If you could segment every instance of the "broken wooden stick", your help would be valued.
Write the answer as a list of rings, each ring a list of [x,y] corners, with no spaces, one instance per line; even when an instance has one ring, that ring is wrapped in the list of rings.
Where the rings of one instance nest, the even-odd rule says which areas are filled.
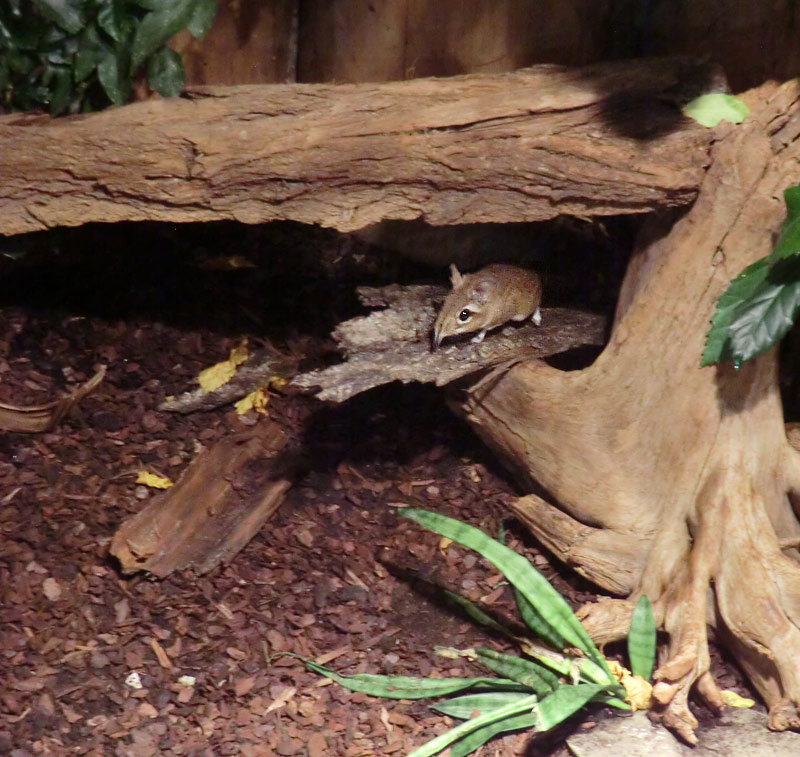
[[[318,389],[317,398],[341,402],[363,391],[394,381],[431,383],[441,386],[490,367],[525,358],[541,358],[581,346],[602,344],[605,326],[602,316],[564,308],[544,308],[540,328],[531,323],[507,326],[478,344],[463,340],[445,345],[435,352],[431,351],[429,337],[437,307],[449,290],[439,286],[408,286],[393,285],[382,288],[361,287],[357,290],[362,304],[383,309],[342,323],[335,330],[333,336],[346,359],[344,363],[296,376],[289,385],[306,391]]]
[[[204,574],[221,564],[229,562],[248,542],[280,504],[291,483],[291,473],[278,459],[286,444],[286,437],[275,422],[263,418],[257,425],[246,431],[224,439],[211,448],[201,451],[174,486],[153,498],[144,509],[121,525],[112,539],[110,553],[118,559],[124,574],[144,570],[160,578],[174,571],[192,567],[198,574]]]

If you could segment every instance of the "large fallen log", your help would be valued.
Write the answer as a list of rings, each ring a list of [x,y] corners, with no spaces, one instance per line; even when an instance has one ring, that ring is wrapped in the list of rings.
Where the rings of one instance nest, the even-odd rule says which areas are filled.
[[[195,89],[181,99],[151,100],[90,115],[51,120],[43,116],[10,115],[0,118],[0,235],[97,222],[151,220],[182,222],[233,219],[248,223],[288,219],[350,231],[384,219],[424,218],[432,224],[545,220],[561,214],[594,215],[632,213],[688,204],[694,197],[706,166],[710,132],[680,116],[680,105],[694,96],[725,87],[714,66],[697,60],[674,58],[607,63],[581,69],[541,66],[512,73],[359,85],[274,85]]]

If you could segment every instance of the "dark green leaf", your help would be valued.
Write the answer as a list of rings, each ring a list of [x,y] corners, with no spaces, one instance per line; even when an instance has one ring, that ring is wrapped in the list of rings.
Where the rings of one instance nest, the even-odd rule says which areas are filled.
[[[203,38],[210,28],[212,24],[217,11],[217,0],[195,0],[192,14],[187,24],[187,27],[192,36],[199,40]]]
[[[797,287],[800,280],[800,187],[794,186],[784,192],[787,214],[779,238],[769,256],[753,263],[734,279],[718,301],[701,360],[701,367],[731,359],[737,366],[767,350],[783,337],[791,326],[800,307],[800,292]]]
[[[120,42],[125,34],[126,20],[127,16],[123,0],[107,0],[101,4],[98,11],[97,18],[98,25],[116,42]]]
[[[450,678],[442,679],[368,674],[342,675],[312,661],[304,659],[306,666],[314,672],[330,678],[349,690],[362,692],[374,696],[397,699],[416,699],[443,696],[468,689],[487,690],[524,691],[523,687],[513,681],[486,677],[474,678]]]
[[[171,4],[173,4],[174,0],[132,0],[132,2],[140,7],[148,10],[157,11],[168,9]]]
[[[173,50],[165,46],[160,49],[149,58],[147,71],[148,85],[164,97],[170,97],[179,95],[185,81],[184,70],[180,56]]]
[[[540,573],[524,558],[479,530],[463,522],[422,509],[408,508],[400,511],[400,515],[415,521],[424,527],[477,551],[503,573],[506,577],[538,611],[551,628],[569,644],[583,651],[598,666],[600,675],[609,682],[614,680],[603,658],[567,604]]]
[[[731,353],[735,366],[753,358],[769,349],[782,339],[792,326],[800,306],[800,259],[788,259],[777,263],[769,267],[766,279],[761,286],[736,308],[733,319],[729,328]]]
[[[767,258],[762,258],[744,269],[731,283],[718,300],[716,309],[711,321],[711,327],[707,336],[705,347],[700,363],[701,367],[731,359],[733,355],[730,343],[730,329],[737,309],[741,303],[746,301],[766,283],[769,266]]]
[[[499,734],[522,729],[535,727],[536,721],[536,715],[525,713],[510,716],[473,731],[451,745],[450,750],[450,757],[466,757],[492,738]]]
[[[637,603],[632,617],[628,635],[628,652],[632,673],[649,681],[654,667],[656,648],[656,628],[650,601],[646,595],[642,595]]]
[[[34,56],[15,50],[9,50],[6,56],[6,60],[11,71],[15,73],[25,75],[32,71],[36,63]]]
[[[469,719],[477,714],[485,714],[519,700],[530,696],[530,692],[487,692],[485,693],[469,694],[457,697],[431,705],[433,709],[443,714],[463,720]]]
[[[800,186],[793,186],[784,191],[784,198],[787,208],[787,216],[782,226],[780,235],[769,257],[770,262],[775,262],[780,259],[788,258],[800,253]]]
[[[58,115],[64,112],[69,105],[71,98],[73,89],[72,84],[72,70],[66,67],[58,67],[53,69],[53,76],[50,85],[50,96],[49,111],[51,115]]]
[[[43,16],[71,34],[75,34],[80,31],[83,26],[84,22],[80,7],[81,5],[81,0],[33,0],[35,5]]]
[[[140,65],[179,31],[185,27],[191,17],[193,6],[192,0],[174,0],[165,7],[149,13],[143,18],[136,31],[131,52],[131,63],[132,71],[136,71]]]
[[[505,678],[515,681],[530,688],[541,697],[550,693],[560,685],[558,676],[534,662],[520,657],[501,653],[487,648],[475,648],[478,661],[494,673]]]
[[[95,25],[88,25],[81,36],[81,43],[75,56],[74,65],[74,76],[77,83],[85,81],[103,58],[112,53],[102,44]]]
[[[116,105],[121,105],[126,102],[128,94],[127,87],[124,87],[119,74],[117,58],[110,50],[102,58],[97,66],[97,70],[98,78],[102,86],[112,103]]]

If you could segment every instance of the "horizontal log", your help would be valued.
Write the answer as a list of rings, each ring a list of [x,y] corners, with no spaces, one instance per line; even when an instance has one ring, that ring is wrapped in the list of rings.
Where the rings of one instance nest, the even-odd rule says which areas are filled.
[[[546,220],[560,214],[596,215],[640,212],[692,202],[706,164],[711,132],[680,117],[679,103],[701,92],[721,87],[717,71],[708,64],[686,58],[616,62],[579,69],[541,66],[510,73],[357,85],[305,84],[193,89],[180,98],[142,102],[93,114],[51,120],[43,116],[8,115],[0,118],[0,235],[97,222],[153,220],[181,222],[233,219],[249,224],[288,219],[351,231],[386,218],[409,219],[420,217],[435,225],[473,222]]]

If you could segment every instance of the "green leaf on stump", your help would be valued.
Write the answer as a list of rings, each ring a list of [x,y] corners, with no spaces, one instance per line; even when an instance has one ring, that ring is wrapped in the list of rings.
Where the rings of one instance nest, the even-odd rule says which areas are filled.
[[[690,118],[707,127],[716,126],[720,121],[725,120],[735,124],[741,123],[749,113],[749,107],[738,98],[732,95],[721,93],[709,93],[698,97],[683,106],[682,112],[686,117]]]

